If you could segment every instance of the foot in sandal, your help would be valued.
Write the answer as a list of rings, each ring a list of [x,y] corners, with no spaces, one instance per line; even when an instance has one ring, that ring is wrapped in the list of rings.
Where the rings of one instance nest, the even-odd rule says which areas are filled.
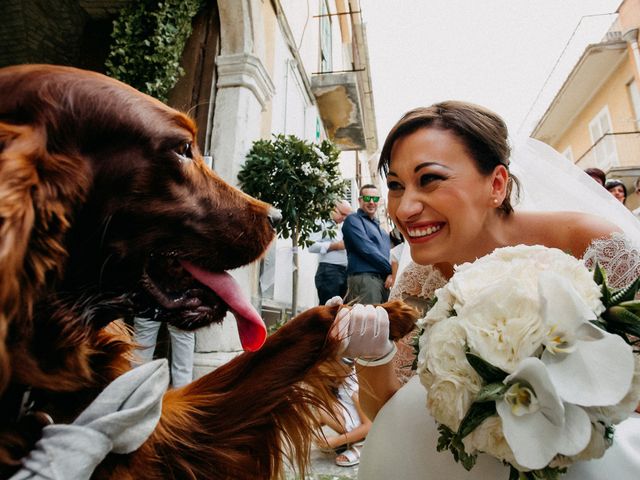
[[[359,464],[360,460],[360,450],[361,446],[354,444],[336,457],[335,461],[336,465],[344,467],[348,467],[353,466]]]

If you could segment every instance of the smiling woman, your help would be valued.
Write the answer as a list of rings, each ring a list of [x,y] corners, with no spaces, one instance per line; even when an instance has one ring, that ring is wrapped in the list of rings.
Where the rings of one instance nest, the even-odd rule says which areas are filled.
[[[426,301],[459,270],[503,247],[538,245],[569,253],[575,261],[591,268],[597,263],[606,269],[612,281],[631,277],[631,281],[640,275],[640,256],[632,240],[622,235],[619,226],[596,216],[577,212],[514,210],[511,201],[520,187],[510,172],[511,159],[506,126],[500,117],[480,106],[461,102],[449,101],[410,111],[392,128],[382,150],[378,169],[387,176],[389,213],[394,223],[407,239],[413,261],[397,284],[396,297],[419,294]],[[431,395],[436,399],[438,392],[426,392],[415,377],[402,388],[392,366],[395,349],[391,341],[382,348],[374,333],[388,328],[385,316],[372,313],[363,317],[355,307],[352,312],[340,314],[342,326],[362,333],[349,338],[347,350],[360,359],[358,373],[360,383],[372,387],[361,392],[361,402],[365,411],[375,422],[364,449],[359,476],[366,480],[389,478],[432,479],[508,478],[509,470],[493,459],[480,455],[477,468],[470,475],[449,456],[436,455],[436,449],[447,448],[424,407]],[[468,349],[477,355],[465,329],[454,339],[450,330],[443,329],[444,340],[454,343],[456,349],[448,348],[439,356],[469,367],[464,352]],[[456,443],[457,458],[469,466],[470,458],[488,449],[469,446],[464,433],[452,431],[448,441]],[[495,274],[470,287],[474,290],[485,284],[493,287],[494,296],[471,308],[472,315],[500,302],[505,290],[493,284]],[[501,321],[491,317],[499,331],[516,328],[520,308],[517,304]],[[578,478],[598,478],[612,463],[606,461],[594,468],[575,469]],[[451,306],[440,298],[436,304],[455,322],[461,307],[453,296]],[[488,445],[505,441],[491,435],[492,430],[482,422],[475,435]],[[503,366],[505,376],[515,375],[524,359],[516,348],[514,365]],[[509,267],[528,276],[530,271],[514,257],[504,260]],[[614,448],[622,470],[635,468],[635,462]],[[442,387],[446,390],[460,388],[454,379],[447,378]],[[577,451],[562,444],[556,451]],[[488,325],[480,321],[478,330],[485,333]],[[495,423],[496,415],[479,419]],[[638,403],[637,390],[629,404]],[[516,281],[513,288],[526,288]],[[551,468],[564,466],[559,460]],[[620,214],[605,217],[620,219]],[[631,439],[622,436],[622,444]],[[625,208],[615,202],[614,208]],[[515,283],[507,278],[506,285]]]

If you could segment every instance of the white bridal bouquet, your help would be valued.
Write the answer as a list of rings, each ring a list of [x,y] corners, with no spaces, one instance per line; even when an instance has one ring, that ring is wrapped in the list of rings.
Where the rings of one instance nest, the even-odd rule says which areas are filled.
[[[489,454],[509,464],[512,478],[557,478],[574,461],[601,457],[613,440],[614,426],[632,414],[640,399],[640,365],[633,351],[634,336],[640,336],[640,302],[634,300],[639,282],[614,293],[607,287],[605,274],[597,265],[593,273],[579,260],[557,249],[522,245],[500,249],[474,262],[459,266],[448,284],[436,291],[436,302],[421,323],[424,330],[419,339],[418,373],[428,392],[427,407],[440,426],[439,451],[449,449],[465,468],[471,469],[479,452]]]

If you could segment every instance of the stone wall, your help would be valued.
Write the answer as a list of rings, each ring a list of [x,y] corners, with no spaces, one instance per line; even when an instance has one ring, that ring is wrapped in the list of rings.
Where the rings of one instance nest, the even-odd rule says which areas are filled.
[[[2,3],[0,14],[2,21],[0,25],[0,66],[22,63],[54,63],[70,65],[76,64],[82,46],[80,41],[89,16],[80,6],[77,0],[11,0]]]

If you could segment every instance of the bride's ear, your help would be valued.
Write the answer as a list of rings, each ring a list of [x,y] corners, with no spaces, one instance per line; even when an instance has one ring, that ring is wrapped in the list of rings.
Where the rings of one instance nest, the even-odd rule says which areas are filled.
[[[497,165],[491,175],[492,179],[491,186],[491,200],[493,204],[497,206],[502,204],[503,201],[507,194],[509,178],[509,173],[507,169],[503,164]]]

